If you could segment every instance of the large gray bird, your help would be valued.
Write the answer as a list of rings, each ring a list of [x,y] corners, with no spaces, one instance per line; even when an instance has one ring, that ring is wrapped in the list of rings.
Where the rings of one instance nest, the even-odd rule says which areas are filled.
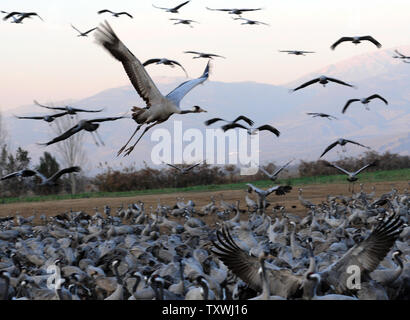
[[[342,111],[342,113],[345,113],[347,109],[350,105],[351,103],[359,101],[364,105],[365,105],[366,110],[369,110],[368,104],[371,100],[376,99],[382,100],[386,105],[388,105],[388,101],[384,98],[381,96],[377,94],[375,94],[368,97],[357,99],[352,99],[348,100],[344,107]]]
[[[379,48],[383,47],[382,46],[379,42],[372,37],[370,36],[356,36],[352,37],[342,37],[337,41],[333,44],[331,45],[331,49],[334,50],[340,43],[348,41],[353,43],[356,45],[360,43],[362,42],[360,41],[369,41],[376,45]]]
[[[342,150],[345,151],[345,150],[343,147],[348,143],[350,143],[358,145],[365,148],[370,149],[370,148],[359,143],[354,141],[341,138],[338,139],[338,140],[328,146],[325,150],[320,157],[320,158],[333,148],[338,145],[342,146]]]
[[[164,10],[167,12],[172,13],[179,13],[179,9],[184,6],[190,2],[190,0],[188,1],[186,1],[180,4],[175,7],[171,8],[167,8],[155,6],[156,5],[152,4],[153,7]]]
[[[319,77],[309,81],[303,84],[296,88],[291,90],[293,92],[306,87],[317,82],[318,82],[324,86],[325,87],[328,82],[334,82],[342,85],[351,87],[355,88],[355,86],[342,81],[337,79],[325,76],[324,77],[323,75]]]

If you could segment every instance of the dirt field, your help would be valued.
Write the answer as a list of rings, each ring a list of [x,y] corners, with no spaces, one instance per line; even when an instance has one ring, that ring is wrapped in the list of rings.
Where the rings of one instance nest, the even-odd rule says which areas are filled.
[[[38,216],[42,214],[50,215],[54,215],[65,212],[70,210],[77,211],[81,210],[89,214],[94,214],[94,208],[98,208],[101,213],[104,205],[109,205],[114,213],[117,208],[123,204],[126,207],[129,203],[134,203],[140,200],[144,202],[147,209],[152,205],[155,211],[159,199],[161,199],[161,203],[167,205],[174,205],[176,201],[176,197],[181,197],[185,198],[185,202],[190,199],[194,201],[198,208],[210,202],[210,197],[214,195],[218,205],[222,194],[224,201],[233,202],[240,199],[240,208],[246,209],[245,198],[245,187],[244,190],[197,192],[180,193],[157,195],[148,195],[133,197],[105,198],[95,198],[52,201],[24,203],[4,204],[0,205],[0,216],[10,216],[16,213],[26,217],[31,215],[36,212]],[[273,206],[277,204],[283,205],[288,208],[288,212],[303,216],[306,211],[306,209],[300,205],[298,198],[298,188],[303,187],[303,197],[308,200],[316,204],[326,199],[327,194],[336,195],[349,195],[347,188],[347,184],[328,184],[322,185],[294,186],[291,192],[285,196],[270,195],[268,199]],[[396,182],[386,182],[368,183],[364,185],[365,192],[370,193],[372,185],[376,187],[376,196],[391,191],[393,185],[400,192],[409,187],[409,182],[405,181],[398,181]],[[356,186],[355,191],[359,192],[359,186]],[[291,208],[294,204],[297,208]],[[255,199],[254,195],[250,196]]]

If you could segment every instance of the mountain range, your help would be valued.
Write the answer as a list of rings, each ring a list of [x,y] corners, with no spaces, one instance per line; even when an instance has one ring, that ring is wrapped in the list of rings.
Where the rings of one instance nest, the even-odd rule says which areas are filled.
[[[204,133],[206,128],[218,128],[218,123],[208,127],[203,124],[206,119],[217,117],[232,120],[239,115],[246,115],[255,121],[255,126],[271,124],[282,132],[279,138],[268,132],[260,132],[260,163],[271,161],[279,164],[291,158],[307,160],[315,160],[329,144],[341,137],[354,140],[366,145],[379,152],[388,151],[405,155],[410,155],[410,65],[392,58],[393,50],[387,49],[357,56],[329,66],[284,85],[274,85],[252,82],[234,82],[228,83],[209,80],[193,90],[182,100],[181,108],[185,109],[197,104],[209,112],[205,113],[186,115],[175,115],[159,127],[173,131],[174,120],[182,121],[184,130],[191,128],[199,129]],[[139,167],[145,161],[151,165],[150,154],[155,142],[150,141],[149,131],[129,157],[116,157],[117,150],[124,144],[135,129],[136,125],[132,120],[126,119],[104,124],[98,130],[106,145],[97,147],[87,132],[84,145],[87,150],[89,172],[96,172],[96,164],[106,162],[114,167],[134,164]],[[42,121],[18,120],[13,115],[34,115],[47,113],[47,109],[43,110],[33,104],[2,112],[7,125],[7,131],[13,146],[20,146],[30,151],[31,158],[36,159],[45,151],[54,151],[53,147],[41,148],[35,143],[48,141],[52,136],[50,125]],[[90,97],[75,101],[70,101],[70,105],[86,108],[104,108],[104,112],[90,117],[99,117],[125,114],[133,106],[146,106],[130,84],[130,86],[108,89]],[[288,90],[322,74],[334,77],[355,85],[357,89],[330,83],[324,88],[319,83],[292,93]],[[380,94],[390,102],[388,106],[377,100],[370,102],[368,111],[361,103],[353,103],[345,114],[340,113],[347,99],[366,97],[375,93]],[[367,150],[357,146],[348,145],[346,154],[335,148],[324,157],[328,160],[334,160],[343,155],[355,156]],[[154,78],[161,92],[168,93],[185,78]],[[338,120],[309,117],[306,112],[322,112],[336,116]],[[410,45],[399,50],[410,53]],[[83,114],[82,118],[91,118]]]

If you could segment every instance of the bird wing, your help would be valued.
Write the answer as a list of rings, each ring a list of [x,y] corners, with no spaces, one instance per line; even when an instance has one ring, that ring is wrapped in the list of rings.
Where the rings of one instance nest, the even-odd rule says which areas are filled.
[[[164,98],[141,63],[123,43],[114,32],[108,22],[105,22],[105,24],[101,24],[101,26],[97,28],[96,37],[97,42],[105,48],[115,58],[121,62],[132,84],[138,93],[148,106],[149,107],[154,104],[159,104],[163,102]]]
[[[325,162],[326,166],[334,167],[335,168],[344,173],[348,175],[350,175],[350,172],[346,170],[345,169],[338,166],[334,164],[327,162]]]
[[[187,168],[186,171],[190,170],[200,165],[201,163],[202,162],[195,164]]]
[[[181,168],[175,166],[171,164],[166,163],[166,165],[170,166],[171,167],[180,171],[181,171]]]
[[[116,14],[119,15],[126,15],[130,17],[131,18],[133,18],[133,16],[127,12],[120,12]]]
[[[55,143],[66,139],[83,129],[83,127],[77,124],[78,125],[76,125],[65,132],[59,136],[46,143],[39,145],[47,145],[47,146]]]
[[[355,144],[366,148],[370,149],[370,147],[366,146],[354,141],[345,139],[345,141],[347,141],[349,143]]]
[[[278,138],[280,135],[280,131],[273,127],[274,126],[268,125],[263,125],[259,127],[258,126],[257,130],[262,131],[262,130],[266,130],[271,132],[275,134]]]
[[[362,171],[369,167],[376,166],[377,164],[377,162],[375,161],[371,163],[364,166],[355,172],[354,175],[356,175],[360,173]]]
[[[15,116],[16,118],[21,119],[28,119],[41,120],[45,117],[42,116]]]
[[[321,114],[317,113],[305,113],[308,115],[318,116]]]
[[[347,83],[337,79],[333,78],[331,78],[327,77],[327,80],[337,83],[347,86],[352,87],[356,87],[353,85],[351,85]]]
[[[319,81],[321,79],[317,78],[312,80],[311,80],[307,82],[292,90],[293,92],[306,87],[310,85]]]
[[[97,27],[96,27],[94,28],[93,28],[89,30],[88,30],[85,32],[84,33],[85,35],[97,29]]]
[[[218,121],[226,121],[226,120],[219,118],[213,118],[211,119],[210,119],[204,122],[205,125],[208,126]]]
[[[379,48],[383,47],[382,46],[380,43],[371,36],[363,36],[358,39],[363,40],[367,40],[371,42],[377,46]]]
[[[77,166],[73,166],[61,170],[57,172],[48,179],[49,181],[53,181],[54,182],[64,174],[69,173],[75,172],[79,172],[81,169],[81,168]]]
[[[235,128],[240,128],[248,130],[249,129],[245,127],[245,126],[238,123],[229,123],[225,125],[220,128],[225,132],[228,130]]]
[[[74,108],[70,108],[75,112],[89,112],[94,113],[103,111],[105,109],[93,110],[89,110]]]
[[[279,187],[281,186],[277,185],[275,186],[274,186],[266,190],[266,194],[268,195],[275,191],[279,189]]]
[[[78,32],[78,33],[82,34],[83,33],[71,24],[72,28]]]
[[[107,9],[104,9],[99,11],[96,13],[101,14],[107,12],[114,14],[113,13],[113,12]]]
[[[351,41],[354,39],[351,37],[341,37],[340,39],[333,44],[332,44],[330,48],[333,50],[337,47],[336,46],[345,41]]]
[[[375,94],[370,96],[366,99],[369,100],[371,100],[377,98],[381,100],[387,105],[388,105],[388,101],[386,99],[379,95],[377,94]]]
[[[232,9],[212,9],[208,7],[205,7],[209,10],[216,11],[227,11],[228,12],[234,10]]]
[[[404,58],[406,57],[406,56],[402,54],[396,49],[393,51],[397,52],[395,53]]]
[[[177,6],[172,9],[177,10],[183,6],[190,2],[190,0],[185,2],[184,2]]]
[[[34,16],[32,15],[38,16],[43,22],[44,20],[35,12],[28,12],[30,13],[25,13],[24,15],[25,17]]]
[[[33,102],[38,106],[49,109],[56,110],[66,110],[66,108],[58,107],[52,107],[43,105],[39,103],[35,100]]]
[[[168,93],[166,97],[167,99],[172,101],[173,102],[178,106],[179,106],[180,102],[186,94],[198,85],[204,82],[208,79],[209,75],[210,65],[210,61],[208,61],[208,62],[205,69],[203,73],[199,78],[187,81],[182,83],[177,87],[169,93]]]
[[[253,191],[258,192],[261,190],[259,189],[250,183],[245,184],[253,190]]]
[[[68,112],[63,112],[59,113],[55,113],[57,114],[50,115],[51,117],[56,118],[69,114]]]
[[[4,17],[3,16],[3,20],[6,20],[13,16],[17,14],[19,15],[22,13],[18,12],[12,12],[8,14]]]
[[[347,101],[342,111],[342,113],[345,113],[350,104],[357,101],[360,101],[360,99],[351,99]]]
[[[262,283],[259,272],[260,264],[257,258],[250,255],[240,248],[235,242],[229,232],[230,231],[223,228],[222,232],[218,230],[216,234],[219,243],[212,241],[213,245],[218,251],[211,249],[211,252],[217,256],[232,272],[248,284],[249,287],[257,291],[261,291]]]
[[[254,124],[253,120],[250,119],[245,116],[241,115],[237,117],[233,122],[237,122],[237,121],[241,120],[245,121],[248,125],[252,126]]]
[[[181,67],[184,72],[186,75],[187,78],[188,76],[188,74],[184,67],[178,62],[174,60],[167,60],[173,64],[175,64]]]
[[[259,166],[259,168],[266,176],[270,177],[272,175],[270,173],[265,170],[262,166]]]
[[[273,176],[276,176],[284,169],[293,161],[293,159],[289,161],[284,165],[278,169],[273,173]]]
[[[243,11],[241,12],[250,11],[255,11],[263,9],[261,8],[256,8],[254,9],[238,9],[238,11]]]
[[[403,222],[399,216],[392,215],[390,218],[385,221],[380,221],[376,227],[366,239],[352,247],[349,251],[333,264],[328,269],[321,273],[322,278],[331,280],[327,276],[334,271],[337,275],[337,283],[330,283],[346,291],[347,278],[351,275],[348,272],[348,266],[358,266],[361,272],[361,276],[368,274],[377,268],[380,262],[383,260],[394,244],[397,238],[402,231],[401,227]]]
[[[36,174],[36,171],[31,170],[27,169],[24,169],[22,170],[8,174],[8,175],[2,177],[0,180],[6,180],[12,178],[16,176],[27,177],[32,176]]]
[[[165,10],[169,10],[169,8],[161,7],[155,6],[157,5],[152,4],[153,7],[156,8]]]
[[[152,58],[154,59],[150,59],[144,62],[143,65],[143,66],[147,66],[147,65],[161,61],[161,59],[157,58]]]
[[[124,118],[125,118],[127,117],[120,116],[118,117],[112,117],[100,118],[88,120],[86,121],[90,122],[98,122],[113,121]]]
[[[320,157],[320,158],[333,148],[338,144],[338,141],[337,141],[333,143],[327,147]]]

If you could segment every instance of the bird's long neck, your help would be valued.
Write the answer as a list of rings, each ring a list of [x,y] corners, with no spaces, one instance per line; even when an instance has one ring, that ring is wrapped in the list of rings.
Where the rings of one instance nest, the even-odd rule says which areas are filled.
[[[199,282],[199,283],[201,286],[203,290],[203,294],[204,300],[208,300],[209,293],[209,289],[207,284],[202,278]]]
[[[188,109],[186,110],[179,110],[179,112],[175,112],[181,114],[196,113],[196,112],[197,111]]]
[[[265,260],[263,259],[261,259],[261,267],[262,271],[261,275],[262,281],[262,299],[265,300],[269,300],[270,296],[270,287],[268,281],[268,277],[266,271],[265,264]]]
[[[4,291],[1,297],[3,301],[4,300],[7,300],[8,296],[10,280],[11,279],[7,276],[1,276],[5,281]]]
[[[388,281],[388,283],[393,283],[399,278],[403,271],[403,263],[400,257],[399,256],[395,256],[394,259],[398,266],[395,271],[393,275]]]

